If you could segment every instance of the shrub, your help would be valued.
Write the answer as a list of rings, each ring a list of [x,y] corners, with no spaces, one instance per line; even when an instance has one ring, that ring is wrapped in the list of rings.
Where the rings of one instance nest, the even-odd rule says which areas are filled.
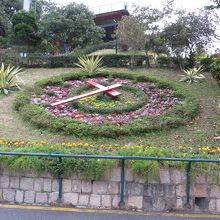
[[[179,69],[185,68],[189,68],[190,67],[189,60],[187,58],[179,57],[172,57],[172,64],[176,67],[181,68]]]
[[[210,65],[212,64],[213,60],[211,57],[206,57],[208,58],[201,58],[199,61],[201,66],[202,65],[204,68],[204,70],[209,71],[210,69]]]
[[[52,56],[49,57],[50,67],[54,68],[59,67],[72,67],[76,66],[73,64],[76,63],[78,61],[78,57],[73,55],[67,54],[66,55]]]
[[[79,57],[78,59],[78,63],[75,63],[76,66],[80,68],[81,71],[87,74],[93,74],[98,73],[104,70],[104,67],[102,67],[102,57],[96,56],[97,57],[91,56],[82,56],[84,57]]]
[[[104,55],[102,60],[104,65],[108,67],[128,67],[130,65],[131,57],[130,55],[126,55],[112,54],[107,54],[109,55]],[[133,65],[138,66],[142,66],[144,61],[146,60],[146,56],[144,55],[134,55],[134,60],[135,64]]]
[[[210,70],[213,77],[219,84],[220,82],[220,58],[216,58],[210,66]]]
[[[19,111],[21,107],[22,107],[28,104],[29,102],[29,95],[27,93],[23,93],[22,92],[18,93],[15,100],[17,100],[13,102],[13,106],[14,110]]]
[[[201,72],[203,71],[203,67],[201,66],[197,68],[195,67],[193,68],[188,70],[184,70],[185,75],[182,75],[182,79],[179,81],[188,82],[190,84],[194,82],[199,82],[204,79],[205,79],[205,77]]]
[[[165,67],[163,66],[167,67],[171,67],[170,66],[172,63],[172,57],[166,56],[158,56],[156,60],[156,61],[160,66],[161,67]]]
[[[0,93],[3,93],[7,95],[7,94],[15,89],[21,89],[21,85],[22,87],[24,85],[24,81],[20,78],[17,76],[23,71],[21,68],[8,65],[6,68],[3,62],[0,69]]]
[[[11,65],[22,66],[21,59],[19,55],[16,51],[11,49],[7,49],[6,51],[2,52],[1,51],[0,58],[0,63],[4,63],[6,65]]]

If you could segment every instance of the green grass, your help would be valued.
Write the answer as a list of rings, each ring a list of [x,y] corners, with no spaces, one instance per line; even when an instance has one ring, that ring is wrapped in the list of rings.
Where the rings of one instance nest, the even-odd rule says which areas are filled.
[[[176,147],[180,145],[192,146],[219,146],[219,140],[214,138],[219,135],[220,128],[219,128],[218,99],[220,92],[220,90],[216,83],[210,77],[208,73],[206,74],[207,80],[201,83],[189,85],[184,83],[179,82],[181,72],[175,70],[159,69],[141,69],[136,71],[138,73],[143,73],[150,76],[156,76],[184,86],[185,89],[193,94],[200,101],[201,111],[197,117],[186,125],[176,129],[166,130],[168,131],[154,132],[145,134],[126,137],[114,138],[97,138],[88,137],[78,138],[64,135],[56,134],[34,128],[31,124],[23,122],[19,116],[12,110],[12,103],[14,98],[14,94],[7,97],[0,97],[0,119],[1,123],[0,130],[0,135],[1,139],[14,140],[45,140],[52,143],[63,142],[88,142],[95,145],[108,144],[113,144],[117,143],[122,145],[126,144],[130,145],[134,145],[138,144],[159,146]],[[63,69],[29,69],[21,76],[28,86],[41,79],[50,76],[62,74],[71,70],[69,69]],[[130,71],[126,69],[113,69],[114,72],[116,70],[122,73]]]

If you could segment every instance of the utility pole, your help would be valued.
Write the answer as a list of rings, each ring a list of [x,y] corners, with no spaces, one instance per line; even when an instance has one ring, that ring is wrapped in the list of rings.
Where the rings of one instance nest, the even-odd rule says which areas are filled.
[[[32,0],[23,0],[23,10],[27,11],[28,13],[30,10]]]

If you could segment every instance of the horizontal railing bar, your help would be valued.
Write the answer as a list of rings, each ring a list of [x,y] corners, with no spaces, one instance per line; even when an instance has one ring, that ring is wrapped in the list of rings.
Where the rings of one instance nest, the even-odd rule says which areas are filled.
[[[151,157],[147,157],[129,156],[116,156],[98,155],[87,155],[69,154],[58,154],[54,153],[50,154],[42,153],[31,153],[13,152],[0,152],[0,155],[19,156],[28,156],[47,157],[55,157],[74,158],[78,158],[105,159],[115,159],[122,160],[120,159],[129,160],[140,160],[159,161],[173,161],[192,162],[211,162],[220,163],[220,160],[201,159],[199,158],[175,158]]]

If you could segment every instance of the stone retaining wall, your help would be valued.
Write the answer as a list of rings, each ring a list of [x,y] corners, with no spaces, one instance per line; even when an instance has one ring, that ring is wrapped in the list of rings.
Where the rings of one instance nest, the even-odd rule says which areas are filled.
[[[161,211],[186,210],[186,194],[185,190],[186,186],[186,182],[185,173],[179,170],[174,170],[160,169],[160,176],[158,181],[148,181],[148,182],[127,170],[126,169],[125,196],[125,209],[145,211]],[[115,168],[110,172],[106,173],[102,180],[98,181],[84,180],[73,173],[71,177],[63,179],[63,191],[61,205],[71,205],[75,207],[90,208],[119,209],[120,193],[120,168]],[[0,176],[0,201],[22,204],[49,205],[55,205],[58,201],[58,179],[53,179],[49,173],[43,173],[39,178],[32,172],[18,173],[9,173],[6,169],[1,169]],[[220,213],[220,175],[212,178],[199,174],[197,174],[191,186],[191,205],[194,212]]]

